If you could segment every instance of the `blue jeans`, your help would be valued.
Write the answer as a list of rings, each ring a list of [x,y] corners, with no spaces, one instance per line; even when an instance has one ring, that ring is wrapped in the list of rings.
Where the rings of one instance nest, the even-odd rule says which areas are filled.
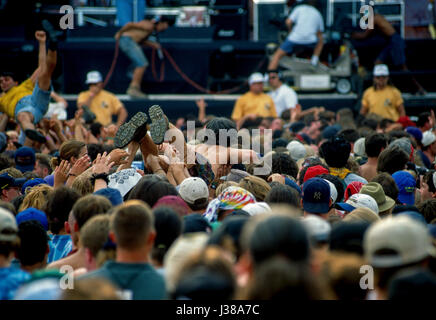
[[[40,89],[36,81],[32,95],[26,96],[19,100],[16,106],[15,111],[15,118],[21,112],[28,112],[32,114],[34,118],[32,123],[38,123],[43,117],[46,112],[47,112],[49,103],[51,90],[49,91],[44,90]]]
[[[314,43],[304,44],[300,44],[290,41],[287,39],[281,44],[280,48],[288,54],[290,54],[294,52],[296,48],[301,49],[310,49],[314,50],[317,44],[316,42]]]
[[[387,46],[381,52],[377,59],[385,63],[391,62],[393,66],[400,66],[404,65],[406,61],[405,52],[405,43],[399,34],[395,33],[396,34],[392,35]]]
[[[138,15],[134,18],[134,0],[117,0],[116,2],[117,12],[116,17],[118,22],[118,26],[123,26],[129,22],[137,22],[143,20],[145,15],[145,11],[146,5],[145,0],[136,0],[137,3],[136,8],[136,13]]]
[[[127,36],[122,36],[120,39],[119,44],[120,48],[130,59],[135,67],[147,67],[149,64],[147,58],[146,58],[142,49],[133,39]]]

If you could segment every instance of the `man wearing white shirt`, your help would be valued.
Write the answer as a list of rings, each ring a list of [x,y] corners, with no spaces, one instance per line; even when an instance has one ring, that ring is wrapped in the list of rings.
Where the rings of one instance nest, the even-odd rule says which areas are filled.
[[[269,64],[268,70],[273,70],[277,69],[280,59],[287,54],[290,54],[295,51],[295,46],[312,48],[314,50],[311,61],[312,65],[317,66],[323,46],[322,32],[324,32],[324,24],[322,16],[318,10],[314,6],[307,4],[300,4],[293,9],[286,21],[286,24],[290,32],[287,38],[275,52]],[[312,2],[309,0],[308,3]]]
[[[280,117],[284,111],[290,109],[291,115],[294,113],[298,114],[301,110],[301,106],[298,104],[298,100],[296,92],[291,88],[288,85],[284,84],[280,78],[278,71],[273,70],[268,72],[268,80],[272,90],[268,93],[273,100],[276,108],[277,115]]]

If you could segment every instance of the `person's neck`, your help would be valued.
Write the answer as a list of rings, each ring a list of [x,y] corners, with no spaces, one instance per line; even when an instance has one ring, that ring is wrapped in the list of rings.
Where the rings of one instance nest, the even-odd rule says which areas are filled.
[[[132,251],[117,247],[116,254],[116,262],[125,263],[149,263],[150,261],[149,255],[149,251],[144,248],[139,249]]]
[[[378,162],[378,157],[368,157],[367,163],[365,164],[372,166],[376,166]]]
[[[43,269],[46,267],[46,263],[40,262],[39,262],[32,265],[26,266],[21,265],[21,269],[29,273],[33,273],[35,271]]]
[[[11,261],[12,259],[12,255],[10,255],[7,257],[3,255],[0,255],[0,268],[6,268],[10,267]]]
[[[384,90],[387,86],[388,85],[380,86],[376,85],[375,88],[377,90]]]

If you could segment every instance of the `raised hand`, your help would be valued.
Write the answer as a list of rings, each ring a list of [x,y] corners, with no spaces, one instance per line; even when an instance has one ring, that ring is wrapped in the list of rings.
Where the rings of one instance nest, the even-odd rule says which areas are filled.
[[[85,155],[77,160],[72,167],[70,171],[70,175],[77,176],[84,172],[85,170],[89,168],[90,164],[90,159],[88,155]]]
[[[35,34],[35,38],[40,42],[44,42],[45,44],[46,40],[46,35],[45,31],[36,31]]]
[[[110,160],[111,160],[107,154],[107,151],[102,154],[104,155],[98,154],[94,164],[92,167],[92,171],[95,175],[96,174],[108,173],[111,168],[115,163],[112,161],[111,163]]]
[[[114,162],[116,166],[117,165],[126,164],[128,161],[124,159],[129,156],[129,153],[121,149],[113,149],[109,154],[108,156],[109,160]]]
[[[54,188],[60,187],[61,186],[67,181],[71,166],[67,160],[62,160],[59,166],[56,167],[54,173]]]

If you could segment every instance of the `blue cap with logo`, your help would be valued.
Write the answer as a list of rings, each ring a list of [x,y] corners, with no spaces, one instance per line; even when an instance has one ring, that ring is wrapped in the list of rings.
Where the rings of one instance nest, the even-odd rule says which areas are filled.
[[[415,202],[415,198],[414,193],[415,195],[416,182],[413,176],[409,172],[405,171],[396,171],[392,176],[396,183],[398,187],[399,191],[398,200],[402,203],[409,205],[413,205]]]
[[[22,172],[34,171],[35,161],[36,163],[35,156],[35,152],[32,148],[28,147],[21,147],[15,152],[14,159],[15,157],[16,168]]]
[[[311,213],[315,213],[322,214],[327,213],[330,209],[330,187],[328,183],[324,179],[318,178],[311,178],[304,183],[302,193],[303,207],[306,212]]]
[[[43,179],[39,178],[36,178],[28,180],[23,184],[21,191],[22,194],[25,194],[27,188],[31,188],[37,185],[42,184],[47,184],[47,182]]]
[[[7,173],[4,173],[0,175],[0,188],[1,190],[12,187],[19,187],[23,185],[23,183],[27,180],[24,178],[18,178],[16,179]]]

